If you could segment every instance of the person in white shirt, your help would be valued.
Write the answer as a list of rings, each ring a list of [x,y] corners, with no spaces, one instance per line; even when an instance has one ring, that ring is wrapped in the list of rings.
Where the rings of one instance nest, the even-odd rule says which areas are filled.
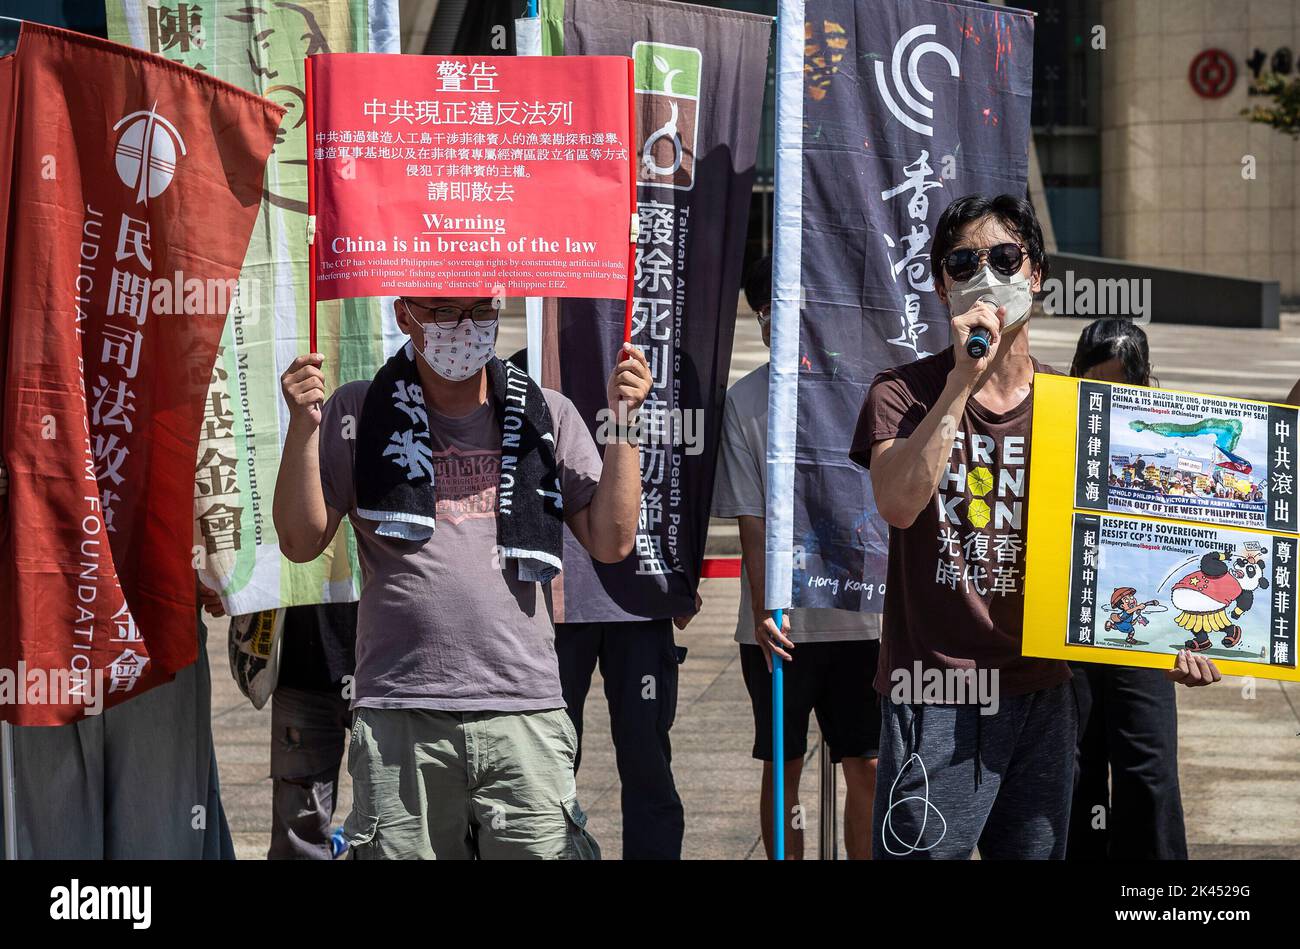
[[[832,609],[787,610],[780,632],[764,608],[766,461],[769,365],[765,363],[732,386],[727,395],[712,510],[713,517],[737,518],[742,552],[741,598],[736,636],[755,721],[754,757],[764,762],[760,801],[763,840],[769,860],[773,854],[771,653],[786,661],[784,677],[785,732],[784,763],[786,806],[798,814],[798,788],[806,749],[809,713],[815,713],[833,762],[842,764],[847,791],[844,825],[846,850],[850,859],[870,859],[872,815],[880,725],[879,699],[873,688],[879,652],[880,615]],[[749,307],[758,315],[765,345],[770,345],[771,259],[766,256],[750,267],[743,287]],[[802,830],[786,822],[786,858],[802,859]]]

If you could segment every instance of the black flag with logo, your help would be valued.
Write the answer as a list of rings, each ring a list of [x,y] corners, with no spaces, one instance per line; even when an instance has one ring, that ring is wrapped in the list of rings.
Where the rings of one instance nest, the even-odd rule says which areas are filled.
[[[930,263],[931,236],[944,209],[963,194],[1026,194],[1033,46],[1032,14],[970,0],[782,0],[780,18],[803,24],[783,35],[778,56],[777,178],[767,519],[766,606],[882,611],[889,529],[877,512],[868,474],[849,459],[850,441],[871,384],[878,372],[941,352],[948,346],[948,313],[936,294]]]
[[[641,518],[634,553],[618,565],[595,564],[568,531],[564,554],[563,595],[554,598],[557,623],[654,619],[691,614],[704,552],[716,454],[728,377],[771,34],[771,18],[660,0],[545,0],[542,6],[544,50],[551,55],[630,55],[635,65],[637,140],[631,143],[638,174],[638,239],[635,262],[633,342],[646,353],[653,378],[652,391],[639,416],[643,492]],[[561,300],[558,323],[548,320],[547,359],[543,382],[572,398],[595,435],[607,400],[605,388],[622,340],[625,301]]]

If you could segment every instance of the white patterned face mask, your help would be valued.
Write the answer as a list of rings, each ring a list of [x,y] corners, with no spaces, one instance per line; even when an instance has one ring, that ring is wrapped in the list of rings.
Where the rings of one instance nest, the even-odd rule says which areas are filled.
[[[453,328],[442,328],[435,323],[420,323],[425,340],[419,354],[439,376],[454,382],[464,381],[477,373],[493,357],[497,326],[480,327],[469,319],[463,319]]]
[[[996,272],[986,264],[971,279],[953,284],[949,292],[949,310],[954,317],[966,312],[978,302],[984,300],[995,309],[1005,306],[1007,311],[1002,329],[1006,331],[1030,315],[1033,303],[1033,295],[1029,275],[1019,274],[1010,277]]]

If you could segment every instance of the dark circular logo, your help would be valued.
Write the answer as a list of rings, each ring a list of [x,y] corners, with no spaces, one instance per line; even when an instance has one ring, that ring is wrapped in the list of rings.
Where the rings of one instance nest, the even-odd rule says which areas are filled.
[[[1237,78],[1237,70],[1235,62],[1229,54],[1220,49],[1208,49],[1197,55],[1192,61],[1189,72],[1189,80],[1195,92],[1203,98],[1214,99],[1223,97],[1231,91]]]

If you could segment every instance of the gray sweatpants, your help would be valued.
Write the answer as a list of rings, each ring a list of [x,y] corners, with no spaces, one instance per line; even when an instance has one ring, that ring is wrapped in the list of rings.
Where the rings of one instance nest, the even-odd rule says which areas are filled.
[[[1002,698],[996,714],[983,716],[976,705],[899,705],[882,696],[882,728],[874,810],[873,858],[969,859],[976,844],[982,859],[1064,859],[1069,822],[1078,711],[1069,681],[1060,685],[1021,696]]]
[[[211,726],[211,680],[206,648],[207,632],[200,616],[197,626],[199,643],[197,663],[179,670],[174,678],[98,715],[62,726],[30,726],[13,729],[14,740],[17,849],[19,859],[66,860],[141,859],[235,859],[234,848],[221,800]]]
[[[272,718],[271,775],[273,784],[271,841],[267,859],[332,859],[332,823],[338,794],[340,769],[347,748],[351,719],[348,700],[337,692],[305,690],[278,686],[272,696]]]

